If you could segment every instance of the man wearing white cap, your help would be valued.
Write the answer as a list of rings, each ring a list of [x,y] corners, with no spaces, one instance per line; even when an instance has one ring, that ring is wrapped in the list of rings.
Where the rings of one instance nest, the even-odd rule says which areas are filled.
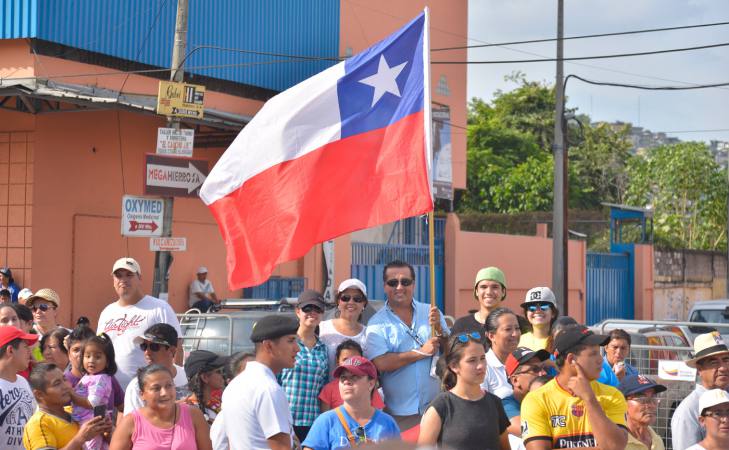
[[[706,391],[702,394],[699,400],[699,422],[705,430],[706,437],[700,442],[686,449],[689,450],[718,450],[729,449],[729,395],[725,390],[719,389],[714,389]]]
[[[697,336],[694,342],[694,358],[685,362],[689,366],[697,369],[701,384],[697,384],[696,389],[682,401],[677,408],[671,420],[672,439],[673,449],[686,449],[706,438],[706,431],[701,427],[699,418],[700,408],[700,400],[703,394],[709,390],[718,389],[726,391],[729,387],[729,349],[717,331]]]
[[[196,308],[203,312],[207,312],[213,305],[219,303],[219,301],[215,293],[211,281],[207,279],[208,270],[204,265],[198,268],[196,275],[196,279],[191,283],[189,290],[189,306],[192,308]]]
[[[118,369],[116,377],[124,390],[136,373],[137,369],[147,365],[142,350],[133,342],[136,337],[142,335],[148,328],[157,323],[166,323],[174,327],[179,336],[182,335],[179,322],[172,308],[168,303],[143,293],[141,277],[141,269],[137,261],[128,257],[123,257],[116,261],[112,269],[113,285],[119,299],[105,307],[100,316],[98,323],[97,333],[105,332],[111,339],[114,347]]]

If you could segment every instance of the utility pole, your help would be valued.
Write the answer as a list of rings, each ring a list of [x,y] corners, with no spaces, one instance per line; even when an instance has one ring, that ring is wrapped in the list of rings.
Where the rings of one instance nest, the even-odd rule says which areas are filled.
[[[568,242],[567,225],[567,157],[564,144],[563,127],[564,103],[563,64],[564,7],[564,0],[558,0],[557,54],[555,88],[556,94],[553,153],[554,159],[553,221],[553,243],[552,286],[561,314],[568,315],[568,281],[567,277],[568,259],[567,246]]]
[[[184,71],[180,66],[184,58],[186,49],[186,38],[188,23],[188,0],[178,0],[177,5],[175,31],[172,56],[170,81],[181,82],[184,80]],[[171,263],[171,252],[167,251],[158,251],[155,255],[155,266],[153,288],[153,296],[158,297],[162,294],[168,294],[168,273]],[[162,237],[172,237],[173,197],[164,197],[164,214],[162,232]],[[168,126],[180,130],[180,119],[176,117],[168,117]]]

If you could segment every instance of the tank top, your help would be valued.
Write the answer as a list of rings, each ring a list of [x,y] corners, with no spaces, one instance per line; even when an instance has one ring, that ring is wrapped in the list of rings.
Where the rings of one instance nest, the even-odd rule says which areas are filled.
[[[138,410],[133,411],[134,425],[134,430],[132,434],[133,450],[197,450],[194,427],[189,410],[188,404],[178,404],[179,408],[179,418],[173,427],[169,429],[165,429],[159,428],[150,423]]]

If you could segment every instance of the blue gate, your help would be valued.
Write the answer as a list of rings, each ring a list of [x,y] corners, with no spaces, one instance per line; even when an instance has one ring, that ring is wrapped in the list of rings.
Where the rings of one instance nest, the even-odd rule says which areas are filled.
[[[384,267],[388,262],[397,259],[410,263],[414,267],[416,278],[415,299],[428,304],[430,296],[429,248],[427,244],[427,223],[425,219],[419,217],[404,220],[397,223],[387,244],[383,244],[356,242],[352,242],[352,255],[351,276],[363,281],[367,288],[369,297],[373,299],[385,299],[384,286],[382,275]],[[444,235],[445,219],[435,219],[435,276],[436,304],[442,311],[444,307]]]
[[[589,326],[609,318],[634,319],[634,301],[632,267],[632,259],[630,253],[603,253],[587,252],[586,305],[586,321]]]

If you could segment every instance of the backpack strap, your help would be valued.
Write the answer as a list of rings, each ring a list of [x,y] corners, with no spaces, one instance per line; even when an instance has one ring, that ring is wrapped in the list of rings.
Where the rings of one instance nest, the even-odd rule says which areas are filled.
[[[343,406],[338,406],[335,410],[341,424],[346,432],[348,441],[350,442],[350,446],[353,446],[356,441],[344,417],[342,410]]]

